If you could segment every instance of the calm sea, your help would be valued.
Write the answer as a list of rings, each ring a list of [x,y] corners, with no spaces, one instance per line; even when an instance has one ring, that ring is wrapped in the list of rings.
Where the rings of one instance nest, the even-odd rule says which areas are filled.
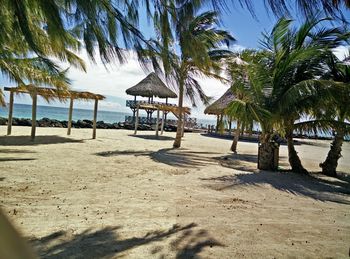
[[[68,120],[68,108],[48,106],[43,106],[37,105],[37,119],[46,118],[61,120]],[[108,123],[121,122],[125,122],[125,116],[131,116],[133,113],[125,113],[121,112],[107,111],[99,110],[97,118],[98,121],[103,121]],[[13,117],[22,118],[31,118],[31,105],[21,104],[14,104]],[[93,111],[85,109],[79,109],[75,108],[73,111],[73,121],[81,120],[85,119],[92,120],[93,116]],[[0,107],[0,117],[8,117],[8,107]],[[197,119],[199,124],[203,124],[205,126],[209,124],[215,124],[214,120]]]

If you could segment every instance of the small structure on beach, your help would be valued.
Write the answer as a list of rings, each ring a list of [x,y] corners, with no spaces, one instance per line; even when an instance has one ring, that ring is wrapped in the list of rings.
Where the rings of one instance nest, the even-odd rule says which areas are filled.
[[[80,91],[60,90],[52,88],[41,87],[37,87],[33,85],[30,85],[25,87],[5,87],[4,90],[10,92],[9,110],[7,131],[7,135],[11,135],[12,127],[12,121],[14,98],[14,94],[30,94],[32,98],[32,121],[31,138],[34,139],[36,130],[36,120],[37,100],[37,96],[42,96],[45,100],[57,99],[63,101],[70,99],[69,111],[68,120],[68,126],[67,135],[71,134],[72,119],[73,107],[73,103],[75,99],[90,100],[95,100],[94,104],[93,123],[93,131],[92,138],[95,139],[96,137],[96,125],[97,119],[98,101],[105,99],[105,96],[84,91]]]
[[[165,98],[165,104],[168,104],[168,98],[177,98],[177,94],[168,88],[160,78],[153,72],[145,78],[135,85],[130,88],[126,90],[126,94],[134,96],[134,100],[128,100],[126,104],[133,112],[133,122],[135,122],[135,119],[137,107],[137,96],[145,97],[149,100],[143,102],[149,104],[154,103],[153,98],[156,97],[161,98]],[[150,107],[145,107],[144,111],[145,110],[147,114],[147,122],[151,124],[152,112],[153,114],[154,110],[148,108]],[[167,114],[165,112],[165,120]]]
[[[204,112],[205,114],[216,115],[217,119],[216,132],[218,131],[219,124],[222,123],[223,117],[226,113],[225,110],[227,107],[235,98],[234,93],[233,95],[232,91],[230,87],[221,97],[210,105],[205,108]],[[229,131],[231,131],[231,120],[230,118],[229,125]]]
[[[163,134],[164,123],[166,119],[168,113],[172,112],[177,118],[179,113],[179,107],[173,104],[168,104],[168,98],[177,98],[177,94],[168,88],[162,80],[153,72],[134,86],[126,90],[126,94],[134,96],[134,100],[126,100],[126,106],[131,108],[133,112],[133,121],[135,124],[135,134],[137,133],[137,129],[139,121],[139,110],[145,110],[147,114],[147,122],[151,124],[153,111],[157,111],[156,130],[156,135],[158,135],[158,129],[160,118],[160,111],[162,111],[161,130]],[[154,102],[153,99],[154,97],[165,98],[165,103],[159,102]],[[190,114],[190,109],[187,107],[182,107],[184,114]],[[149,99],[146,101],[138,101],[137,96],[145,97]]]

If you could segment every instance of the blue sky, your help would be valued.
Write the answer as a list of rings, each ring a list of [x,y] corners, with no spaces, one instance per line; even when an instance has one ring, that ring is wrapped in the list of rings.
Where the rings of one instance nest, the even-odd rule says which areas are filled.
[[[110,65],[108,72],[103,65],[99,62],[95,65],[90,63],[85,52],[79,54],[87,63],[88,69],[87,74],[74,69],[70,69],[69,76],[72,81],[72,88],[78,90],[85,90],[106,95],[108,96],[106,101],[101,102],[99,109],[125,112],[130,111],[125,106],[125,100],[131,98],[124,93],[126,89],[134,85],[144,78],[146,74],[139,66],[135,56],[131,53],[126,64],[122,65]],[[276,20],[273,14],[268,14],[262,0],[254,0],[255,7],[256,19],[252,17],[248,10],[242,9],[238,4],[234,7],[230,6],[230,12],[222,12],[222,27],[230,31],[237,40],[235,48],[255,48],[259,46],[258,42],[261,37],[261,32],[266,31],[270,31]],[[200,82],[207,95],[218,98],[225,92],[228,87],[213,79],[201,79]],[[140,20],[140,30],[147,36],[152,35],[152,25],[147,22],[144,13]],[[204,106],[200,106],[193,110],[193,116],[201,118],[206,117],[203,113]],[[16,97],[15,102],[22,103],[30,103],[30,98],[27,96]],[[14,85],[0,75],[0,87]],[[81,102],[75,106],[81,108],[91,109],[92,103]],[[339,49],[339,56],[345,55],[346,48]],[[67,104],[55,103],[51,105],[62,106],[67,106]],[[39,100],[39,104],[45,104],[45,100]],[[350,18],[350,13],[348,10],[345,15]],[[302,20],[301,16],[293,18],[297,20]]]

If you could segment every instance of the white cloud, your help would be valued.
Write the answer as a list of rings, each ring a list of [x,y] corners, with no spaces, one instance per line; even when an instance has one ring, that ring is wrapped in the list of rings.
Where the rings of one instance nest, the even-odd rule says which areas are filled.
[[[100,109],[124,112],[130,112],[129,108],[125,108],[125,100],[133,98],[125,93],[126,90],[139,82],[147,75],[140,66],[135,54],[129,52],[126,64],[111,64],[107,66],[107,70],[101,62],[97,62],[97,64],[87,63],[87,74],[74,68],[70,68],[68,76],[72,81],[72,88],[76,90],[84,90],[105,95],[107,95],[107,101],[101,102]],[[201,78],[199,81],[204,90],[207,95],[217,99],[227,90],[228,86],[215,79]],[[202,105],[197,105],[199,106],[191,111],[193,111],[191,116],[200,118],[206,118],[203,112],[205,107]],[[87,55],[83,52],[80,56],[85,60],[88,60]],[[176,103],[177,99],[173,99],[169,102]],[[236,45],[236,49],[240,49],[244,47]],[[186,105],[190,105],[189,103],[185,101]]]
[[[350,52],[350,46],[340,46],[338,47],[333,49],[333,53],[341,60],[342,60],[346,57],[349,56]]]
[[[87,52],[83,52],[78,55],[86,61],[87,69],[86,73],[73,67],[69,68],[68,75],[72,82],[72,90],[82,90],[105,95],[107,98],[99,103],[99,109],[104,110],[120,112],[132,112],[125,106],[125,101],[134,97],[127,95],[125,91],[146,77],[147,73],[142,70],[137,59],[136,55],[129,51],[126,64],[108,64],[106,67],[100,62],[98,56],[96,59],[98,63],[94,64],[88,60]],[[205,93],[215,99],[219,98],[227,89],[228,87],[216,79],[200,78],[199,81]],[[192,109],[192,117],[203,118],[211,118],[204,114],[205,107],[201,104],[198,104],[198,107]],[[73,104],[75,108],[89,109],[93,109],[93,103],[88,101],[77,101]],[[21,95],[21,97],[16,97],[14,102],[31,104],[31,98],[27,95]],[[68,107],[68,103],[61,103],[53,100],[49,105],[61,107]],[[38,105],[48,105],[45,100],[38,98]],[[238,50],[244,48],[236,44],[234,48]],[[177,99],[172,99],[168,101],[172,103],[177,103]],[[185,101],[186,105],[190,106],[189,102]],[[8,95],[6,94],[6,98],[8,101]]]

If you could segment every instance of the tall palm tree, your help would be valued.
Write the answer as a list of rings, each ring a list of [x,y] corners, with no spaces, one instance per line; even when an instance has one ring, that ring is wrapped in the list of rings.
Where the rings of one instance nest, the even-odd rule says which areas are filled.
[[[237,53],[237,56],[227,61],[227,71],[228,77],[231,82],[231,90],[235,98],[235,100],[229,104],[226,110],[227,115],[231,117],[236,119],[237,124],[232,143],[230,150],[233,152],[237,152],[237,147],[240,134],[241,128],[244,124],[249,125],[253,125],[255,118],[250,111],[255,100],[255,94],[249,82],[248,69],[249,63],[252,63],[256,57],[257,52],[253,50],[244,50],[240,53]]]
[[[205,76],[223,79],[218,75],[221,70],[220,60],[231,55],[230,50],[218,48],[224,45],[228,46],[230,42],[234,40],[232,36],[226,31],[217,29],[218,19],[216,12],[210,11],[197,14],[201,7],[201,1],[180,1],[176,5],[164,6],[160,6],[155,15],[155,26],[159,40],[154,40],[152,50],[147,53],[148,57],[152,56],[153,66],[156,72],[163,70],[168,81],[178,89],[179,96],[178,103],[179,110],[176,137],[173,145],[176,149],[181,146],[182,131],[184,120],[183,106],[185,96],[189,99],[194,107],[198,100],[208,104],[209,99],[203,91],[197,79],[198,77]],[[161,61],[162,67],[158,62]]]

